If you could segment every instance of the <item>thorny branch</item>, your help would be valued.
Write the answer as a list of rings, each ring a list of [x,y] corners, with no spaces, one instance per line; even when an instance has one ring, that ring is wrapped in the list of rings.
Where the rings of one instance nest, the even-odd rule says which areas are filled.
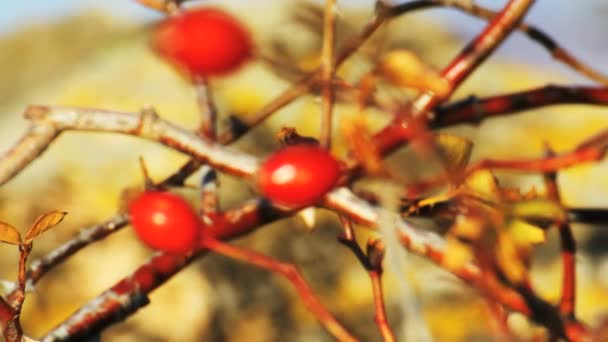
[[[539,44],[549,52],[554,58],[591,79],[603,85],[608,85],[608,77],[598,71],[575,58],[568,50],[561,46],[552,38],[547,33],[536,27],[525,23],[521,23],[516,27],[529,38]],[[391,7],[391,15],[399,15],[420,9],[436,7],[451,7],[480,18],[489,21],[493,19],[497,16],[497,12],[488,9],[474,3],[474,1],[466,0],[415,0]]]
[[[562,275],[562,294],[559,305],[560,310],[562,315],[569,319],[575,317],[576,287],[576,263],[575,259],[576,251],[576,244],[570,223],[566,220],[565,222],[558,222],[557,225],[560,235],[563,274]],[[561,203],[562,199],[557,180],[557,174],[555,171],[543,174],[547,190],[548,197]],[[550,155],[554,153],[549,150],[548,153]]]
[[[226,244],[214,239],[204,239],[202,246],[212,251],[240,261],[245,262],[281,275],[291,282],[299,293],[304,302],[308,308],[334,337],[339,341],[357,341],[357,339],[341,325],[325,307],[316,296],[306,281],[294,265],[280,262],[258,253],[239,248]]]
[[[382,260],[384,256],[384,246],[381,240],[372,240],[368,241],[367,253],[363,252],[356,239],[354,229],[351,221],[341,216],[340,217],[344,232],[338,237],[338,241],[343,244],[351,250],[361,264],[368,272],[372,285],[372,290],[374,301],[375,322],[385,342],[393,342],[396,340],[392,329],[389,323],[386,313],[383,288],[381,276],[383,271],[382,266]]]
[[[152,140],[189,155],[192,159],[164,181],[166,185],[183,185],[184,180],[204,163],[218,170],[244,178],[254,177],[260,163],[257,158],[221,145],[231,142],[281,108],[321,84],[323,88],[324,134],[328,137],[333,103],[333,74],[336,68],[353,53],[390,17],[419,8],[450,5],[489,20],[488,26],[443,70],[442,75],[450,84],[451,92],[490,55],[514,28],[519,28],[548,49],[555,57],[600,83],[607,84],[605,77],[576,60],[542,31],[519,22],[534,1],[511,0],[498,14],[468,2],[452,1],[415,1],[394,7],[378,2],[376,15],[359,34],[347,42],[334,59],[333,52],[334,30],[332,9],[326,9],[322,67],[303,78],[265,106],[239,132],[231,130],[220,134],[215,143],[215,113],[208,103],[209,114],[203,121],[204,138],[159,118],[150,107],[139,113],[125,113],[79,108],[31,106],[24,115],[33,122],[30,129],[0,161],[0,184],[4,184],[42,154],[61,133],[68,130],[97,131],[126,134]],[[411,107],[397,114],[392,123],[375,135],[375,142],[383,154],[389,153],[413,137],[408,126],[411,114],[427,117],[431,128],[469,122],[475,123],[489,116],[507,114],[535,107],[565,103],[606,104],[608,97],[604,88],[550,86],[481,100],[473,99],[436,107],[448,98],[425,92],[413,101]],[[178,256],[159,253],[133,273],[83,307],[45,337],[42,341],[75,340],[91,335],[128,316],[147,303],[147,294],[199,256],[206,254],[204,248],[192,255]],[[574,243],[571,232],[561,227],[564,255],[564,289],[559,311],[526,288],[510,288],[488,278],[475,263],[467,263],[450,271],[508,309],[521,312],[548,328],[555,336],[579,340],[587,334],[586,327],[574,318],[574,248],[569,248],[569,241]],[[392,213],[373,206],[356,196],[345,186],[326,194],[322,205],[364,225],[374,228],[380,222],[394,222],[402,244],[413,252],[425,256],[441,265],[445,256],[445,240],[433,233],[418,230]],[[274,207],[264,200],[255,200],[238,208],[209,216],[208,227],[214,239],[227,240],[253,231],[262,225],[292,214]],[[119,213],[105,223],[83,230],[78,236],[31,265],[19,283],[32,285],[54,266],[87,245],[110,234],[128,223],[128,218]],[[472,168],[507,167],[518,170],[551,171],[599,158],[605,153],[605,136],[601,134],[578,147],[571,155],[562,155],[526,163],[515,161],[486,161]],[[343,238],[370,272],[376,307],[376,320],[386,341],[394,339],[386,320],[380,281],[381,265],[370,262],[370,251],[366,254],[353,245],[354,233],[351,226]],[[174,12],[182,1],[164,1],[138,0],[143,4],[168,13]],[[324,313],[317,312],[316,316],[338,336],[351,337]],[[0,319],[5,325],[13,310],[6,301],[0,299]],[[587,210],[571,210],[573,218],[594,217],[594,212]],[[233,255],[234,248],[217,240],[213,248]],[[302,279],[285,270],[285,275],[302,291]],[[17,294],[14,290],[8,297],[11,303]],[[318,310],[322,303],[312,304],[312,311]],[[548,186],[555,186],[555,181],[549,177]],[[551,196],[559,200],[559,193],[555,190]],[[334,6],[334,1],[327,0],[327,8]],[[304,293],[301,298],[310,300],[310,296]],[[325,144],[329,146],[329,138],[322,138]]]
[[[458,86],[490,55],[515,27],[533,3],[531,0],[511,0],[493,19],[480,34],[465,47],[440,74],[450,83],[450,90],[444,98],[440,98],[429,92],[422,93],[411,103],[411,114],[428,116],[429,111],[442,101],[449,97]],[[408,112],[396,116],[389,125],[374,135],[374,143],[383,154],[389,153],[400,146],[404,140],[409,139],[412,133],[408,127]]]

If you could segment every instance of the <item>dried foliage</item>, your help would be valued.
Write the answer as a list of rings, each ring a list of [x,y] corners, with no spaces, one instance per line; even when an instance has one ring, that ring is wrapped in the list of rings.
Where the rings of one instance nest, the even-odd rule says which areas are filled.
[[[420,256],[461,279],[484,300],[498,336],[505,339],[516,338],[507,321],[510,313],[517,313],[541,328],[533,339],[583,341],[603,339],[607,323],[582,322],[576,314],[576,241],[571,230],[572,221],[591,222],[608,214],[604,209],[569,208],[562,197],[556,173],[571,167],[603,160],[608,144],[608,130],[587,137],[574,148],[557,154],[548,145],[544,154],[533,158],[470,160],[476,147],[471,139],[436,129],[471,123],[544,106],[570,103],[603,106],[608,102],[605,76],[579,61],[545,33],[523,22],[533,0],[509,0],[498,13],[466,1],[409,1],[395,6],[378,0],[374,12],[360,31],[352,28],[337,15],[337,2],[326,0],[324,8],[302,3],[295,8],[293,20],[317,38],[313,51],[302,55],[277,39],[255,56],[272,72],[290,83],[287,89],[247,116],[225,115],[232,122],[222,131],[217,122],[223,109],[215,104],[210,80],[198,78],[192,82],[201,116],[194,131],[160,116],[152,106],[135,113],[66,106],[30,105],[23,113],[31,126],[0,160],[0,184],[7,184],[47,151],[58,137],[76,131],[122,134],[154,142],[186,155],[189,159],[160,181],[155,181],[140,158],[147,189],[183,188],[189,178],[202,169],[198,187],[201,225],[205,232],[196,250],[182,255],[160,252],[80,308],[43,336],[40,341],[80,341],[98,337],[109,327],[121,321],[149,303],[149,294],[196,260],[215,253],[280,275],[288,281],[305,307],[334,338],[343,342],[361,339],[315,291],[316,284],[307,282],[307,274],[293,264],[229,242],[238,237],[254,234],[264,226],[300,213],[310,226],[319,225],[310,207],[299,212],[258,196],[227,209],[222,207],[219,195],[222,189],[216,174],[223,173],[255,184],[262,161],[244,148],[226,146],[245,136],[287,105],[306,95],[320,96],[321,106],[316,108],[319,135],[310,136],[306,127],[284,127],[275,135],[281,144],[317,144],[336,153],[336,140],[346,141],[347,154],[340,160],[345,166],[338,185],[314,205],[340,218],[341,232],[336,239],[350,251],[370,278],[375,325],[384,342],[404,339],[394,326],[389,305],[406,308],[403,321],[423,320],[414,295],[401,295],[397,301],[385,298],[383,276],[390,273],[406,294],[411,287],[399,265],[406,265],[403,249]],[[489,97],[450,102],[451,96],[474,71],[483,72],[483,63],[515,30],[521,30],[569,67],[603,85],[583,87],[571,85],[549,86]],[[71,256],[129,225],[129,216],[120,211],[105,221],[89,227],[27,266],[27,260],[37,236],[61,223],[67,213],[56,210],[40,216],[22,238],[17,228],[0,221],[0,241],[19,247],[18,279],[0,300],[0,321],[6,341],[20,341],[25,337],[20,321],[27,286],[32,286]],[[417,10],[440,6],[452,7],[487,20],[486,26],[439,72],[415,52],[401,48],[382,50],[382,39],[373,34],[395,18]],[[552,230],[559,231],[563,279],[557,305],[541,294],[532,284],[534,252],[547,244],[547,236]],[[494,170],[537,173],[543,177],[543,188],[521,189],[501,184]],[[382,180],[398,191],[402,200],[398,211],[370,189],[353,191],[360,179]],[[188,1],[138,0],[141,5],[168,15],[187,10]],[[407,145],[411,147],[417,162],[395,165],[385,160],[391,153]],[[426,163],[436,165],[420,179],[404,179],[402,170],[424,168]],[[379,131],[370,125],[379,111],[390,119]],[[356,117],[343,119],[335,130],[339,108],[348,108]],[[405,326],[418,331],[417,339],[424,340],[425,324]],[[421,226],[422,220],[442,226],[436,232]]]

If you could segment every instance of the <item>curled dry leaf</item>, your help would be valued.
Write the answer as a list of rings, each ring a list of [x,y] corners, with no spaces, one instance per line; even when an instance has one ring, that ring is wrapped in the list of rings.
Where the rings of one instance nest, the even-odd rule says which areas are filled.
[[[498,244],[495,250],[495,255],[496,261],[500,269],[509,281],[514,284],[522,284],[526,278],[527,268],[522,259],[517,247],[510,234],[505,231],[499,230],[498,235]]]
[[[21,238],[20,234],[16,228],[9,224],[8,223],[0,222],[0,241],[3,242],[15,245],[17,245],[21,244]]]
[[[343,131],[355,159],[360,162],[369,175],[382,175],[384,172],[384,168],[381,155],[377,147],[372,141],[372,137],[362,117],[360,117],[351,121],[346,121],[343,126]]]
[[[47,230],[53,227],[62,221],[65,216],[68,212],[64,212],[55,210],[48,213],[41,215],[32,226],[27,233],[25,237],[25,243],[28,243],[32,241],[38,236]]]
[[[438,133],[435,138],[438,149],[445,163],[448,172],[453,173],[462,171],[469,162],[474,143],[470,140],[453,134],[445,133]]]
[[[521,220],[515,219],[507,223],[507,230],[518,250],[521,256],[528,257],[532,254],[533,248],[545,242],[546,240],[546,234],[545,230]]]
[[[430,91],[440,98],[448,95],[450,88],[449,83],[436,71],[431,67],[426,64],[412,52],[405,50],[394,50],[384,55],[375,69],[375,73],[382,76],[397,86],[417,89],[421,91]]]
[[[485,200],[495,203],[500,203],[502,196],[497,180],[491,172],[487,170],[481,170],[474,173],[467,178],[465,182],[465,185],[467,189],[473,192]]]
[[[567,218],[567,214],[563,207],[557,202],[550,200],[539,198],[540,199],[525,200],[517,202],[510,207],[507,212],[510,216],[521,219],[529,223],[541,225],[546,222],[565,222]]]

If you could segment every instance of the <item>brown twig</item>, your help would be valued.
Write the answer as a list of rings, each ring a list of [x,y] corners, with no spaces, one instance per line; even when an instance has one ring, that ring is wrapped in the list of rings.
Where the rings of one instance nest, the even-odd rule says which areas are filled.
[[[226,131],[220,134],[217,141],[223,144],[227,144],[236,140],[242,136],[247,130],[258,125],[271,115],[301,96],[306,94],[318,84],[321,70],[319,69],[304,77],[284,91],[255,113],[243,125],[247,128],[237,132],[230,130]],[[340,65],[349,57],[379,28],[386,18],[386,13],[382,12],[376,15],[362,30],[357,36],[347,41],[338,53],[334,62],[334,69]]]
[[[46,273],[72,255],[93,242],[100,240],[112,233],[120,229],[128,224],[128,219],[126,214],[118,214],[105,222],[80,230],[77,236],[52,250],[51,252],[39,259],[32,262],[26,272],[26,282],[28,287],[34,286]],[[8,296],[9,299],[15,295],[13,290]]]
[[[0,184],[7,181],[43,152],[62,131],[73,129],[111,132],[129,134],[157,141],[196,158],[187,163],[170,179],[178,185],[203,161],[230,173],[245,178],[252,177],[257,170],[258,159],[207,141],[159,118],[154,113],[132,114],[70,108],[31,107],[27,114],[33,122],[31,129],[11,151],[0,160]],[[159,254],[148,263],[80,310],[44,339],[48,341],[65,338],[77,339],[125,317],[147,303],[147,294],[183,267],[196,256],[174,256]],[[457,57],[443,73],[454,88],[486,58],[522,17],[532,1],[512,0],[475,41]],[[248,206],[213,216],[209,228],[215,238],[225,239],[251,232],[262,224],[290,214],[271,207],[265,201],[257,201]],[[477,286],[492,295],[509,308],[520,311],[538,321],[548,318],[543,324],[561,326],[561,319],[556,321],[552,307],[525,290],[520,291],[498,288],[486,281]],[[355,196],[347,188],[339,188],[326,196],[324,205],[367,225],[374,226],[378,224],[378,217],[386,214],[384,210],[373,207]],[[402,242],[411,250],[441,263],[443,256],[443,240],[435,234],[420,233],[407,223],[400,221],[397,225]],[[273,101],[258,113],[251,126],[256,124],[297,97],[308,92],[319,83],[319,75],[326,69],[320,68]],[[361,45],[386,18],[386,9],[379,6],[378,14],[359,35],[343,48],[333,65],[338,65]],[[390,151],[401,143],[407,135],[404,117],[400,115],[392,124],[393,133],[378,138],[384,152]],[[578,147],[575,163],[601,157],[605,151],[605,137],[601,136]],[[430,94],[424,94],[414,102],[414,112],[420,114],[427,112],[443,99]],[[386,321],[381,291],[380,273],[375,282],[372,276],[376,309],[376,319]],[[544,168],[534,169],[536,164],[514,164],[520,167],[542,171],[569,165],[569,158],[543,160]],[[472,282],[479,280],[479,268],[473,264],[466,264],[454,272],[461,277]],[[303,279],[294,276],[292,270],[281,268],[282,264],[262,259],[261,264],[282,269],[276,271],[291,279]],[[572,317],[572,321],[566,322],[566,331],[585,331],[584,327]],[[219,142],[232,142],[239,135],[230,135]],[[375,298],[380,288],[380,300]],[[233,247],[216,241],[221,246]],[[302,297],[307,300],[305,291]]]
[[[484,159],[476,162],[466,168],[458,177],[464,179],[478,171],[488,169],[498,169],[522,172],[553,172],[580,165],[586,163],[601,160],[605,156],[608,146],[608,130],[600,132],[584,141],[574,149],[561,154],[539,157],[541,158],[515,159]],[[408,186],[408,193],[418,194],[429,190],[437,186],[444,184],[448,179],[452,179],[456,175],[450,174],[442,174],[437,177],[427,180],[417,182]]]
[[[523,111],[541,107],[562,104],[584,104],[602,106],[608,105],[608,88],[598,87],[588,87],[566,86],[550,85],[513,93],[493,96],[479,99],[473,96],[463,100],[443,105],[435,109],[435,114],[429,125],[433,128],[440,128],[458,124],[469,123],[477,124],[486,119],[497,116],[514,114]]]
[[[585,325],[575,319],[563,320],[560,314],[553,305],[536,296],[528,290],[524,288],[515,290],[501,285],[494,276],[488,277],[488,272],[481,272],[479,268],[473,264],[467,263],[458,268],[451,268],[447,271],[462,279],[466,283],[476,288],[491,300],[499,303],[509,310],[520,312],[537,323],[543,325],[553,332],[559,337],[563,337],[567,336],[571,341],[582,341],[589,336],[589,331]],[[445,255],[443,249],[428,248],[424,255],[436,263],[441,266],[445,261]],[[407,235],[403,234],[398,229],[399,238],[404,247],[411,249],[412,244]]]
[[[205,78],[196,78],[195,85],[200,113],[201,113],[201,121],[199,129],[199,135],[211,141],[216,141],[217,111],[213,98],[211,88],[208,82]],[[217,193],[218,185],[216,170],[208,165],[204,165],[202,169],[201,184],[201,215],[211,215],[218,211],[219,202]]]
[[[327,149],[331,146],[333,108],[334,96],[332,82],[334,75],[334,61],[335,39],[335,0],[326,0],[324,15],[323,36],[323,41],[322,45],[320,75],[322,86],[321,125],[319,142],[322,146]]]
[[[537,27],[525,23],[521,23],[516,27],[529,38],[539,44],[549,52],[554,58],[570,67],[574,70],[603,85],[608,85],[608,77],[586,64],[580,61],[569,52],[546,33]],[[394,6],[391,11],[391,15],[396,16],[415,10],[434,7],[451,7],[480,18],[489,21],[495,18],[498,13],[478,5],[472,1],[466,0],[417,0]]]
[[[327,330],[339,341],[358,341],[355,337],[335,319],[329,310],[327,310],[320,300],[319,300],[295,266],[291,264],[280,262],[264,255],[244,249],[235,247],[211,238],[207,239],[203,239],[202,247],[231,258],[243,262],[265,269],[283,276],[292,283],[307,307]]]
[[[204,254],[202,250],[196,254],[187,257],[181,256],[174,256],[164,253],[158,254],[128,277],[83,306],[45,336],[42,340],[46,342],[55,341],[79,340],[123,319],[134,313],[139,308],[147,303],[147,294],[162,284],[169,278],[178,272],[196,257]],[[229,240],[252,232],[264,225],[291,213],[278,211],[263,200],[255,200],[242,206],[217,215],[205,228],[213,238],[220,240]],[[443,240],[438,236],[429,232],[418,232],[410,225],[394,217],[401,236],[410,242],[409,247],[413,252],[424,255],[429,251],[441,251],[443,247]],[[369,225],[376,225],[380,214],[390,216],[388,212],[375,213],[369,221],[362,221]],[[360,208],[356,207],[352,210],[360,211],[359,215],[367,216],[365,207]],[[472,270],[476,270],[475,266],[471,266]]]
[[[423,93],[413,101],[411,110],[404,114],[395,116],[392,122],[374,136],[374,144],[385,154],[389,153],[401,145],[403,141],[408,139],[410,135],[407,125],[408,115],[412,113],[419,115],[425,115],[444,99],[448,98],[457,87],[491,54],[516,26],[532,4],[533,0],[511,0],[493,19],[480,34],[467,45],[440,74],[450,83],[450,90],[446,96],[440,98],[429,92]]]
[[[576,251],[576,243],[569,221],[557,223],[560,235],[562,263],[563,274],[562,275],[562,295],[559,304],[560,311],[564,317],[571,319],[575,317],[576,299],[576,263],[575,259]],[[544,180],[546,185],[548,197],[561,203],[562,199],[557,180],[557,173],[553,171],[544,174]],[[547,154],[550,156],[555,154],[549,149]]]
[[[363,252],[356,240],[354,229],[351,221],[341,215],[340,218],[344,232],[338,237],[338,241],[350,249],[361,264],[367,271],[372,284],[372,290],[374,301],[374,318],[382,337],[385,342],[392,342],[396,341],[392,328],[390,326],[386,313],[381,277],[383,272],[382,261],[384,254],[384,247],[381,240],[372,240],[368,241],[367,253]]]

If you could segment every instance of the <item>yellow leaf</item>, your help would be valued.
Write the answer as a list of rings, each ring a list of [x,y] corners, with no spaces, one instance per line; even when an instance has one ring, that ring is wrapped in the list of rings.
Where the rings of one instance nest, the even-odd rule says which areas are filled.
[[[521,220],[511,220],[508,226],[508,231],[514,243],[520,248],[528,248],[540,244],[544,243],[546,240],[546,234],[544,230],[538,227]]]
[[[26,234],[25,239],[25,244],[30,242],[45,231],[53,227],[62,221],[65,216],[68,212],[57,211],[55,210],[40,216]]]
[[[438,133],[435,139],[440,152],[444,160],[447,164],[448,171],[461,171],[469,162],[473,146],[473,142],[470,140],[456,135],[445,133]]]
[[[457,239],[453,238],[448,238],[445,252],[443,261],[443,265],[446,269],[451,270],[456,270],[461,268],[467,263],[473,260],[473,254],[470,247],[463,243]]]
[[[496,249],[496,261],[501,270],[510,282],[514,284],[520,284],[524,281],[526,273],[526,268],[519,255],[514,242],[506,232],[501,231],[498,235],[498,245]]]
[[[446,192],[440,194],[424,198],[416,202],[415,207],[418,208],[429,206],[433,206],[439,204],[452,200],[456,194],[455,192]]]
[[[452,227],[451,228],[451,232],[458,237],[465,238],[469,240],[478,240],[480,237],[484,227],[484,220],[477,216],[471,215],[458,215]]]
[[[490,201],[496,203],[500,202],[501,197],[501,193],[497,182],[495,177],[490,171],[486,170],[481,170],[474,173],[466,179],[465,184],[466,187],[485,199]]]
[[[384,169],[382,158],[376,146],[372,141],[370,132],[366,125],[363,117],[360,116],[353,120],[345,121],[344,122],[342,127],[344,136],[353,153],[355,158],[360,162],[368,173],[372,175],[378,175],[383,173]]]
[[[530,200],[526,200],[517,202],[510,207],[509,212],[510,216],[523,219],[533,223],[536,222],[564,222],[566,219],[566,213],[558,202],[543,199],[534,199]]]
[[[0,241],[3,242],[15,245],[17,245],[21,244],[21,237],[19,233],[16,228],[9,224],[8,223],[0,222]]]
[[[447,95],[450,90],[449,84],[439,73],[419,59],[414,53],[406,50],[396,50],[390,52],[383,56],[376,68],[376,73],[383,76],[395,85],[403,87],[414,88],[423,91],[429,91],[440,97]]]

